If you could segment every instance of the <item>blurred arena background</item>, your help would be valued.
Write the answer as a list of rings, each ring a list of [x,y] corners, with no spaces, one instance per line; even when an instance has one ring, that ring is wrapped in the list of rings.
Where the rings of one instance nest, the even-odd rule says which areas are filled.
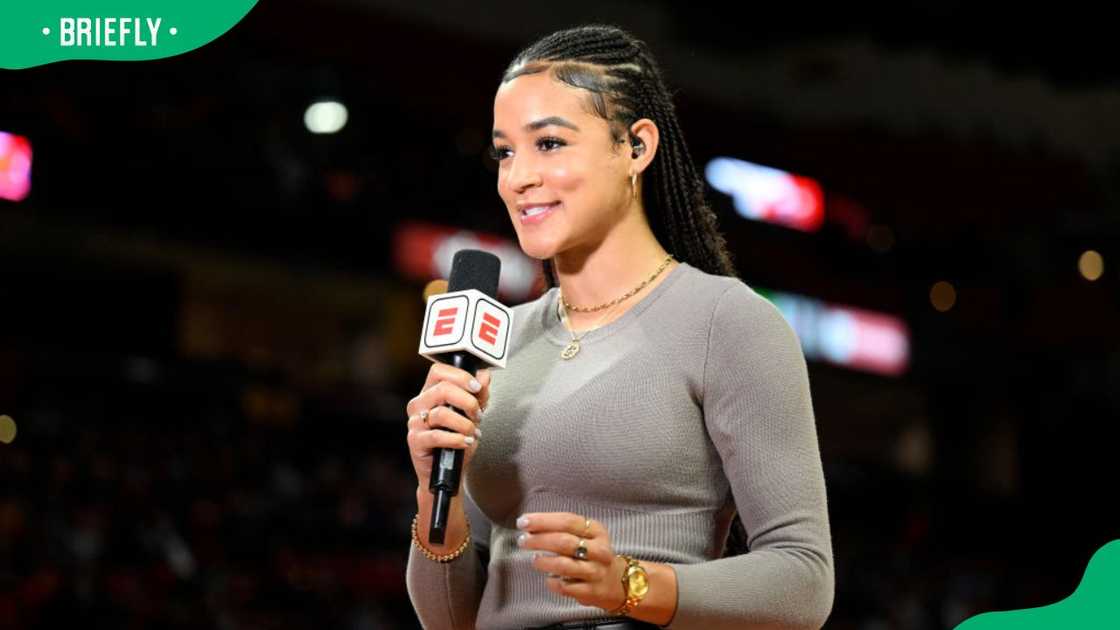
[[[415,486],[404,439],[404,403],[418,391],[429,363],[416,355],[424,283],[446,275],[453,251],[482,246],[501,255],[506,303],[531,300],[541,288],[537,267],[519,251],[486,150],[498,77],[517,49],[543,33],[583,22],[616,23],[649,42],[674,88],[684,130],[745,281],[771,298],[794,324],[807,355],[829,495],[837,569],[837,596],[828,628],[869,630],[950,628],[977,612],[1048,605],[1073,592],[1093,551],[1120,535],[1115,498],[1120,385],[1120,73],[1103,18],[1068,2],[1037,8],[929,0],[887,4],[728,4],[570,0],[564,4],[265,0],[220,40],[180,57],[141,63],[68,62],[0,74],[0,386],[0,628],[416,628],[403,580]]]

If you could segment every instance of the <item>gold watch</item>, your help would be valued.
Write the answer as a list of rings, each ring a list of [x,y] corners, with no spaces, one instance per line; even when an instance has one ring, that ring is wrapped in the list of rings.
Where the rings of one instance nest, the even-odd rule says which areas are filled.
[[[635,558],[624,554],[617,554],[627,562],[621,580],[626,595],[626,599],[621,607],[610,612],[615,615],[627,615],[638,605],[647,594],[649,585],[647,572]]]

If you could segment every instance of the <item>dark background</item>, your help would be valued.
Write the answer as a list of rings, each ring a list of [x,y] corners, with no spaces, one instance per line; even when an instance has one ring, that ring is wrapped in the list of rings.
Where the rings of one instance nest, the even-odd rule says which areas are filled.
[[[911,368],[901,377],[871,375],[811,361],[810,377],[828,488],[837,568],[837,596],[828,628],[949,628],[978,612],[1045,605],[1071,594],[1094,550],[1120,535],[1115,499],[1120,382],[1120,282],[1120,74],[1103,15],[1075,2],[1031,12],[1025,6],[952,2],[744,6],[670,2],[456,3],[355,0],[313,3],[266,0],[218,41],[180,57],[141,63],[71,62],[0,74],[0,129],[30,137],[34,148],[32,195],[20,203],[0,201],[0,411],[18,423],[17,439],[0,447],[0,628],[416,628],[403,584],[415,484],[404,438],[404,405],[420,388],[428,362],[415,354],[423,281],[402,275],[393,264],[394,227],[409,219],[514,237],[485,152],[498,76],[519,48],[551,30],[595,20],[618,24],[648,42],[665,70],[695,161],[730,155],[816,178],[825,189],[829,215],[823,230],[810,234],[743,220],[721,194],[709,191],[745,282],[904,318],[912,334]],[[322,96],[345,102],[351,119],[337,135],[313,136],[303,127],[303,109]],[[1089,248],[1104,256],[1104,275],[1092,282],[1078,274],[1077,257]],[[956,287],[957,303],[944,313],[931,306],[930,287],[943,279]],[[870,228],[891,233],[890,247],[870,247]]]

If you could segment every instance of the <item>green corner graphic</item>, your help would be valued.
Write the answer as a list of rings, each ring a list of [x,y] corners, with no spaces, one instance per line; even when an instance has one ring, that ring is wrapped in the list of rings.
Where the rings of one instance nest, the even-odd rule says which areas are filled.
[[[11,0],[0,7],[0,68],[12,70],[28,68],[65,60],[143,61],[170,57],[194,50],[216,39],[241,21],[258,1],[254,0]]]
[[[1031,630],[1054,629],[1100,630],[1120,628],[1120,538],[1103,545],[1090,559],[1081,583],[1070,596],[1051,605],[1021,610],[984,613],[970,618],[958,625],[955,630]]]

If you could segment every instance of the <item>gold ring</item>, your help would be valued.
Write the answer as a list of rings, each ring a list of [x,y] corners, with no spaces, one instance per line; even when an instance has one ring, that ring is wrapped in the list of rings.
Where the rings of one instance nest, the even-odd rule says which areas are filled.
[[[588,552],[585,539],[580,538],[574,557],[580,560],[586,560],[588,556]]]
[[[585,517],[585,521],[583,533],[583,537],[588,537],[590,529],[591,523],[591,519]]]

